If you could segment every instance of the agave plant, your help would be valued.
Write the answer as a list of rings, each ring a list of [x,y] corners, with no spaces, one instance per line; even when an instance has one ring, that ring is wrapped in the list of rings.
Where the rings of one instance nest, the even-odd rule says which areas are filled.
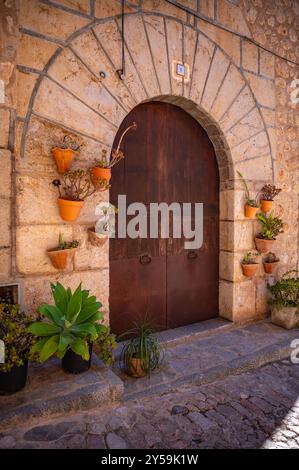
[[[68,349],[70,349],[85,360],[89,360],[89,343],[96,341],[102,333],[105,333],[106,327],[98,322],[103,320],[103,314],[99,311],[102,305],[101,303],[97,301],[95,296],[90,296],[88,290],[82,290],[81,283],[77,288],[73,294],[70,288],[66,289],[59,283],[51,285],[55,305],[44,304],[39,307],[38,312],[45,320],[33,322],[29,327],[27,331],[40,338],[31,349],[32,354],[38,354],[40,361],[43,362],[55,354],[60,358],[64,357]]]

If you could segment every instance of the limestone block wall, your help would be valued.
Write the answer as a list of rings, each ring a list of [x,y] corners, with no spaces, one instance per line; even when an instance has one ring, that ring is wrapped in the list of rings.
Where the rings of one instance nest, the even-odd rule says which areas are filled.
[[[5,102],[0,104],[1,121],[0,152],[2,162],[9,162],[1,175],[0,196],[3,200],[4,217],[8,217],[7,232],[0,244],[0,280],[21,280],[25,308],[33,311],[40,302],[50,299],[49,283],[58,280],[74,288],[80,281],[102,300],[109,320],[109,270],[108,243],[101,250],[90,247],[85,230],[96,221],[94,210],[97,202],[109,197],[108,193],[98,195],[88,200],[77,223],[68,225],[59,218],[56,201],[57,195],[51,183],[57,175],[50,149],[68,132],[85,145],[74,167],[90,166],[103,148],[110,150],[119,125],[133,107],[146,100],[159,99],[176,104],[192,114],[207,131],[216,151],[221,181],[220,204],[220,315],[235,321],[243,321],[264,316],[267,312],[266,278],[261,269],[258,276],[251,281],[242,276],[240,262],[244,252],[254,249],[253,235],[258,230],[255,222],[245,219],[243,211],[244,193],[237,171],[243,172],[248,179],[251,191],[258,191],[265,182],[273,181],[285,189],[276,206],[287,222],[286,233],[279,239],[275,250],[281,258],[281,272],[298,264],[298,120],[295,109],[289,106],[288,82],[299,70],[240,37],[218,28],[217,24],[256,40],[271,48],[278,48],[284,31],[279,25],[285,25],[292,48],[286,44],[284,53],[289,57],[296,55],[298,44],[295,34],[299,13],[291,2],[286,9],[292,13],[284,22],[268,1],[188,0],[174,2],[188,8],[184,11],[164,0],[126,1],[126,24],[125,47],[126,71],[124,80],[120,80],[116,72],[121,66],[121,2],[117,0],[21,0],[4,2],[2,18],[6,47],[2,48],[0,68],[8,62],[11,74],[5,89]],[[54,246],[60,231],[68,238],[80,239],[80,247],[68,271],[60,274],[51,266],[45,251]],[[190,81],[174,78],[172,71],[173,60],[188,63],[191,73]],[[198,17],[197,13],[211,20],[211,25]]]

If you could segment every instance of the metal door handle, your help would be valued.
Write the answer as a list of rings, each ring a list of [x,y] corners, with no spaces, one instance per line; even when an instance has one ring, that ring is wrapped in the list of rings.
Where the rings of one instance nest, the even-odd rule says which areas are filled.
[[[142,265],[145,265],[150,263],[151,261],[151,256],[147,253],[145,254],[140,255],[140,256],[139,260]]]
[[[198,256],[197,252],[192,250],[193,251],[189,251],[187,255],[188,259],[193,260],[191,259],[196,259]]]

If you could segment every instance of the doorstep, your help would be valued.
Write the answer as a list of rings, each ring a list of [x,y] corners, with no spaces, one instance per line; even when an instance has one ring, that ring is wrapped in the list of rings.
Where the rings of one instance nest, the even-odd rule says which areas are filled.
[[[121,400],[124,388],[123,383],[111,370],[104,367],[101,361],[93,354],[91,369],[83,374],[74,375],[65,373],[61,368],[61,361],[54,358],[43,364],[34,363],[30,364],[27,384],[25,388],[13,395],[7,396],[0,396],[0,429],[13,425],[27,423],[36,420],[65,415],[75,412],[99,407],[103,405],[116,404]]]
[[[194,326],[194,331],[190,335],[188,341],[181,342],[183,330],[179,328],[178,335],[176,340],[176,330],[160,333],[166,338],[163,342],[166,355],[165,365],[158,371],[153,373],[150,378],[133,379],[125,374],[119,369],[117,361],[112,369],[124,382],[124,400],[137,399],[159,393],[163,393],[191,383],[200,385],[224,378],[230,375],[238,374],[255,369],[272,362],[289,358],[292,350],[291,345],[292,340],[299,339],[299,330],[286,330],[274,325],[267,320],[261,321],[243,326],[234,325],[228,322],[214,320],[207,322],[203,322]],[[166,340],[169,333],[169,341]],[[200,329],[197,325],[201,325]]]

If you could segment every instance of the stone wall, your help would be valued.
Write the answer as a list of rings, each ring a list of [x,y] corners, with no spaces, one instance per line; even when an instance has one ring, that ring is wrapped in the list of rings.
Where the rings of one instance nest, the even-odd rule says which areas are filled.
[[[13,184],[14,174],[14,125],[16,113],[16,57],[19,38],[18,25],[18,14],[17,3],[13,0],[1,1],[0,12],[0,163],[1,167],[0,178],[0,207],[1,221],[0,244],[0,283],[13,280],[15,275],[14,252],[14,220],[13,216],[14,200],[15,197]]]
[[[221,180],[220,293],[220,315],[235,321],[243,321],[264,316],[267,312],[266,278],[262,272],[253,280],[244,279],[239,266],[244,252],[254,248],[253,236],[257,229],[255,222],[245,219],[243,214],[244,192],[236,171],[241,171],[248,177],[251,190],[258,191],[265,182],[273,181],[284,188],[277,208],[287,221],[287,230],[277,243],[276,251],[282,259],[281,272],[298,264],[298,167],[296,110],[289,106],[288,85],[299,70],[239,37],[216,27],[220,24],[278,50],[282,39],[286,39],[285,26],[289,43],[283,42],[288,58],[296,54],[298,43],[295,34],[299,13],[290,1],[284,23],[270,1],[187,0],[178,2],[189,8],[186,12],[163,0],[126,1],[126,72],[124,81],[120,80],[115,71],[121,67],[120,1],[116,0],[59,0],[51,1],[21,0],[16,4],[8,0],[1,6],[3,29],[0,71],[4,77],[6,97],[0,109],[1,119],[0,151],[5,170],[1,175],[0,197],[5,200],[2,210],[10,228],[0,243],[1,280],[16,279],[22,282],[25,306],[29,311],[50,298],[49,282],[57,280],[74,287],[81,281],[102,300],[108,317],[109,272],[108,243],[100,250],[88,245],[86,229],[95,222],[94,205],[108,194],[93,197],[87,202],[77,223],[68,225],[59,218],[56,201],[57,196],[50,182],[57,176],[50,150],[67,131],[85,145],[74,166],[89,166],[103,148],[110,149],[119,126],[126,114],[137,104],[150,99],[162,99],[180,106],[193,115],[207,131],[214,145],[218,160]],[[49,262],[45,250],[54,246],[60,231],[68,238],[79,238],[81,245],[73,263],[65,273],[58,273]],[[171,72],[173,59],[189,64],[191,72],[191,82],[175,79]],[[211,19],[213,24],[209,24],[194,15],[193,11]],[[10,173],[11,150],[15,157],[10,185]],[[16,30],[17,20],[21,32]]]

